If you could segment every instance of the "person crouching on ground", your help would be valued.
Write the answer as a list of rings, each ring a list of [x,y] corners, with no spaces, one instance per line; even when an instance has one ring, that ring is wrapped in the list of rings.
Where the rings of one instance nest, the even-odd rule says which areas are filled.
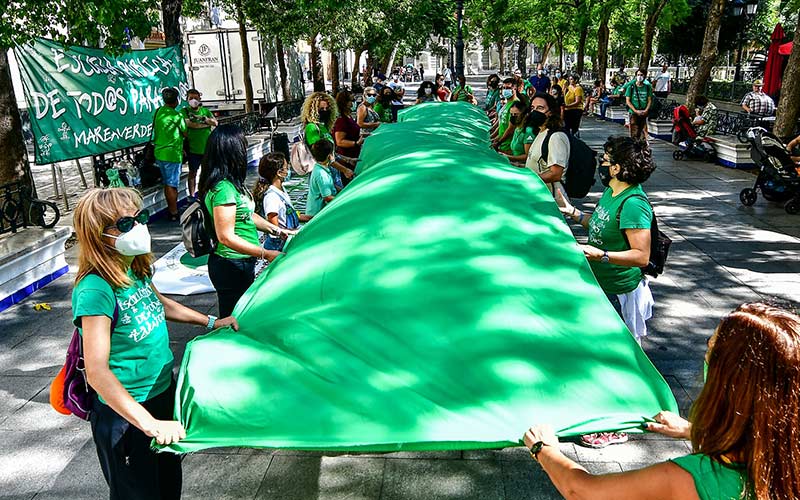
[[[220,317],[230,315],[236,303],[255,280],[255,267],[257,259],[274,260],[281,252],[264,249],[259,242],[258,230],[278,236],[287,232],[268,222],[254,211],[256,205],[245,185],[247,170],[247,142],[244,134],[239,126],[226,124],[218,126],[211,134],[201,169],[200,182],[200,194],[211,220],[218,243],[208,259],[209,277],[217,293]]]
[[[306,207],[306,215],[310,216],[314,216],[320,212],[326,205],[332,201],[336,195],[336,191],[330,169],[330,166],[333,161],[333,143],[326,140],[322,140],[311,147],[311,153],[316,162],[311,174],[309,182],[309,189]]]
[[[102,471],[110,490],[110,499],[155,499],[168,500],[181,498],[181,457],[171,453],[157,453],[150,449],[151,438],[161,445],[173,444],[186,436],[181,423],[173,420],[175,385],[172,373],[174,359],[169,343],[167,320],[213,328],[229,326],[238,331],[238,324],[233,317],[218,319],[186,307],[162,295],[152,284],[151,238],[147,228],[149,213],[141,209],[142,199],[136,190],[126,188],[90,189],[76,204],[73,221],[79,247],[77,276],[72,294],[73,321],[81,334],[87,380],[96,393],[90,417],[92,434]]]
[[[800,456],[800,428],[797,424],[800,413],[800,317],[787,311],[759,303],[741,305],[721,320],[709,342],[706,354],[707,379],[689,414],[691,423],[670,412],[660,412],[646,428],[668,436],[691,440],[693,453],[639,470],[603,475],[592,475],[560,452],[558,439],[549,425],[535,425],[525,433],[524,442],[556,487],[566,498],[675,500],[714,499],[743,499],[764,500],[800,498],[800,471],[796,458]]]
[[[256,212],[270,223],[288,231],[294,231],[298,229],[301,222],[311,221],[312,216],[297,213],[289,195],[284,189],[282,184],[289,172],[289,166],[283,153],[273,152],[263,156],[259,163],[258,170],[260,177],[252,193],[256,204]],[[278,236],[267,235],[263,247],[270,250],[282,251],[287,238],[286,233]]]

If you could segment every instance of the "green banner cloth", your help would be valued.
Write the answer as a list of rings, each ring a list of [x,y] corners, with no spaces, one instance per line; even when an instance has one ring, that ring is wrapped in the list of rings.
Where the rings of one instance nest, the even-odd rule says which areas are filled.
[[[188,87],[183,63],[178,46],[161,49],[132,51],[113,58],[102,50],[76,46],[65,47],[51,40],[38,39],[31,43],[15,47],[14,52],[19,65],[34,138],[36,164],[44,164],[110,152],[148,142],[151,134],[154,112],[162,104],[161,89],[168,87],[178,88],[183,96]]]
[[[614,429],[634,429],[660,410],[678,411],[670,389],[632,337],[604,295],[546,187],[531,171],[514,167],[489,148],[488,121],[481,111],[465,103],[419,105],[400,113],[400,123],[382,125],[365,143],[358,177],[289,243],[285,252],[261,274],[235,307],[241,330],[220,329],[188,343],[180,370],[175,413],[187,430],[186,439],[168,448],[185,453],[211,447],[234,446],[324,450],[377,451],[498,448],[518,444],[526,429],[534,423],[550,423],[564,436]]]

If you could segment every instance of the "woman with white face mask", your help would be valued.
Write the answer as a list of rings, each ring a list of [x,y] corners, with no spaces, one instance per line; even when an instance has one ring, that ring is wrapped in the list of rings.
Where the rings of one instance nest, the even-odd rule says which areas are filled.
[[[90,415],[93,437],[101,467],[110,489],[110,498],[144,498],[179,499],[181,489],[181,465],[178,455],[150,451],[152,437],[160,444],[171,444],[185,437],[185,431],[179,422],[172,420],[174,405],[175,383],[172,376],[173,356],[170,349],[166,320],[195,324],[210,328],[230,326],[237,331],[238,325],[233,317],[220,319],[195,311],[161,295],[152,284],[152,260],[150,235],[147,228],[149,213],[141,208],[141,198],[135,190],[125,188],[91,189],[79,200],[74,213],[74,224],[79,246],[79,267],[72,295],[73,322],[79,329],[82,339],[87,380],[96,393]]]
[[[374,105],[378,98],[378,92],[374,87],[370,86],[364,89],[362,102],[357,109],[357,124],[365,133],[373,130],[380,126],[380,118],[378,114],[374,109]]]
[[[419,104],[429,102],[439,102],[439,99],[436,93],[436,88],[433,82],[425,80],[421,83],[418,89],[417,94],[417,98],[414,104]]]

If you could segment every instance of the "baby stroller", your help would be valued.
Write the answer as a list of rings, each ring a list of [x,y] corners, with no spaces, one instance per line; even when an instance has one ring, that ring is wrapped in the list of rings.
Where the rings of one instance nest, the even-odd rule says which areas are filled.
[[[717,153],[715,148],[708,138],[704,137],[699,137],[692,123],[689,111],[684,104],[673,109],[673,143],[678,145],[679,149],[673,152],[673,159],[678,160],[688,159],[695,160],[704,160],[713,163],[717,160]]]
[[[757,199],[757,193],[759,189],[766,200],[784,204],[785,211],[790,214],[800,214],[800,173],[797,166],[791,158],[790,153],[778,138],[761,127],[754,127],[747,130],[746,136],[751,146],[751,156],[759,169],[753,188],[743,189],[740,193],[740,202],[746,206],[752,206]]]

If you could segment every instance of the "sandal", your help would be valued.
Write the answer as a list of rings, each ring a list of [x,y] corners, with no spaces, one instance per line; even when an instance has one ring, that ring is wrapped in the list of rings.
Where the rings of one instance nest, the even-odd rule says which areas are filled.
[[[598,433],[583,435],[580,439],[580,444],[584,446],[596,449],[601,449],[613,444],[621,444],[628,441],[628,437],[627,433],[604,432],[602,433]]]

